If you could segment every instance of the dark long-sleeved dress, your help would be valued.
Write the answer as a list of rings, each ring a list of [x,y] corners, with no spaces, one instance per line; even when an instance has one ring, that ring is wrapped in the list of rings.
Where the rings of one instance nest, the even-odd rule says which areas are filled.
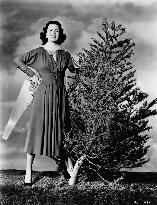
[[[43,155],[58,159],[60,159],[65,156],[65,152],[63,152],[62,145],[64,138],[63,129],[70,128],[70,114],[68,105],[68,100],[66,90],[64,83],[64,78],[67,67],[71,72],[75,72],[75,70],[70,53],[62,49],[57,50],[56,57],[56,62],[52,56],[43,47],[39,47],[28,52],[15,58],[14,63],[26,74],[31,77],[35,74],[32,70],[24,65],[27,65],[33,68],[37,71],[41,78],[42,82],[35,93],[32,103],[32,108],[30,120],[30,126],[28,130],[26,139],[25,148],[25,152],[39,155]]]

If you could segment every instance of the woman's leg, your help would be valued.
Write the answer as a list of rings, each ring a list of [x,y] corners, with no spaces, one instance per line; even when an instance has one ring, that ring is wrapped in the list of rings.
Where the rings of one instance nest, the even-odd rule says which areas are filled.
[[[69,180],[72,174],[73,170],[73,166],[72,161],[70,157],[66,155],[66,158],[65,156],[60,160],[62,161],[58,162],[56,160],[56,162],[59,166],[59,171],[61,169],[62,174],[66,180]]]
[[[35,156],[35,154],[27,153],[27,157],[26,168],[25,183],[32,183],[32,167]]]
[[[67,171],[71,177],[73,170],[73,166],[72,161],[70,157],[69,156],[65,162],[67,169]]]

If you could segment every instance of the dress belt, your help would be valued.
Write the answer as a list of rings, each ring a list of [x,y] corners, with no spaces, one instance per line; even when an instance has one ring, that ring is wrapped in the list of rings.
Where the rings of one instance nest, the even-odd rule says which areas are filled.
[[[57,84],[58,85],[64,85],[64,78],[63,74],[56,73],[52,73],[50,74],[44,75],[44,77],[42,77],[42,82],[48,84],[49,83],[53,83],[53,82]]]

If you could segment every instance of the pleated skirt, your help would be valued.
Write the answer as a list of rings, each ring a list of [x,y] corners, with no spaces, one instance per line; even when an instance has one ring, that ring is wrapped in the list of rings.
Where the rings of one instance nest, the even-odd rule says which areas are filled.
[[[32,103],[32,108],[30,118],[30,126],[28,130],[24,150],[25,152],[40,155],[42,155],[54,158],[61,158],[65,157],[65,151],[63,147],[64,135],[63,129],[70,130],[71,128],[70,117],[69,104],[66,89],[64,85],[59,85],[53,81],[48,83],[42,83],[39,87],[34,96]]]

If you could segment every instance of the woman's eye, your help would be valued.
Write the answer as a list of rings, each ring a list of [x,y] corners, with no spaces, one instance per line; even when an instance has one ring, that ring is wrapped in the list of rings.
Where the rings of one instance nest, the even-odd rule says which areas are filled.
[[[57,30],[52,30],[52,29],[49,31],[60,32]]]

